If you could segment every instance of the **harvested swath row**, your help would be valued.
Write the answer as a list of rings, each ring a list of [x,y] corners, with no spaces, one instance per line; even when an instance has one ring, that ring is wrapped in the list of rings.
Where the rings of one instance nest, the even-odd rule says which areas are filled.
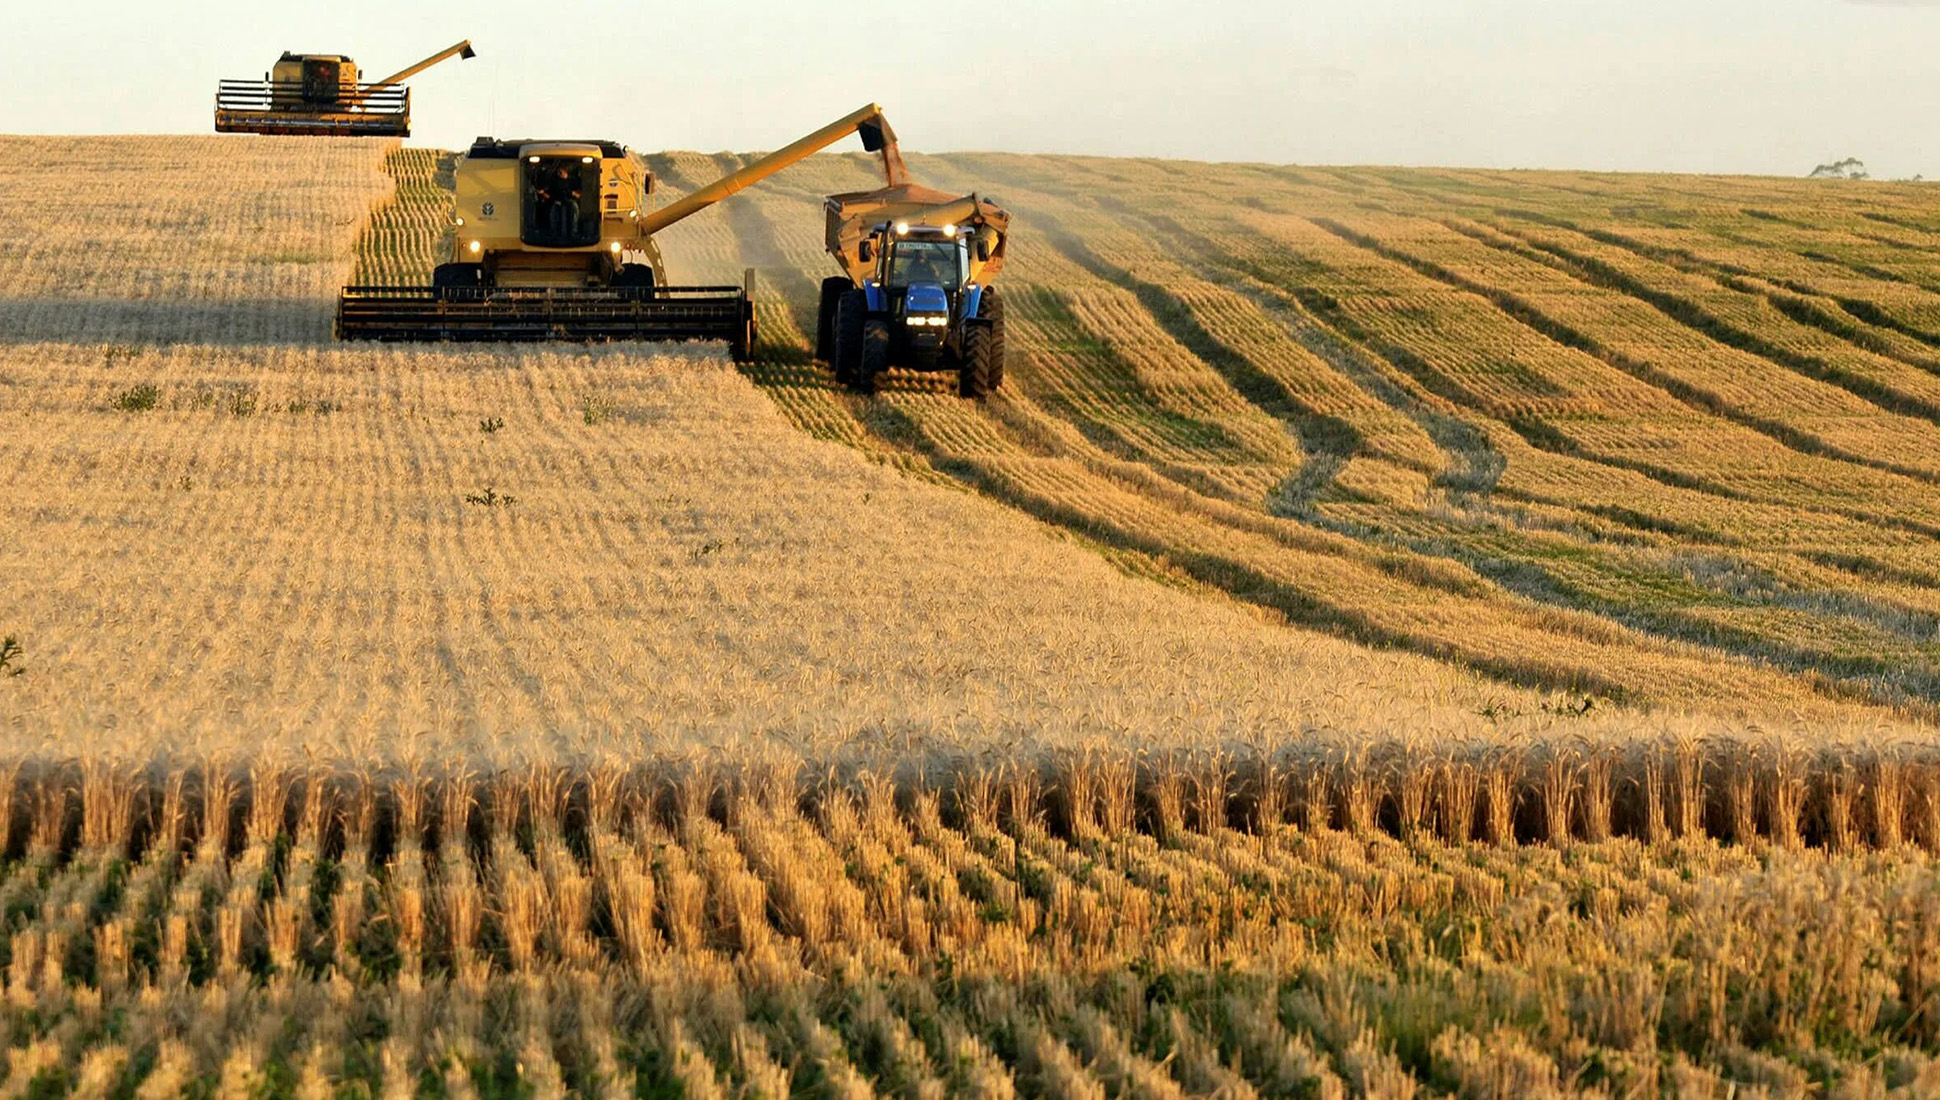
[[[447,259],[453,234],[450,205],[455,156],[435,150],[396,148],[386,155],[385,170],[397,187],[392,199],[374,209],[356,245],[357,268],[351,282],[369,285],[429,285],[433,266]]]
[[[1154,759],[1101,750],[1041,762],[930,768],[922,779],[754,753],[741,760],[590,761],[483,774],[340,770],[271,758],[143,767],[27,760],[0,789],[11,815],[4,887],[30,902],[8,906],[5,996],[17,1043],[12,1067],[41,1089],[362,1089],[488,1096],[517,1082],[541,1095],[784,1094],[799,1086],[844,1097],[1077,1093],[1280,1095],[1575,1080],[1646,1096],[1670,1090],[1659,1074],[1743,1082],[1796,1075],[1921,1092],[1939,1083],[1940,876],[1935,753],[1758,752],[1743,743],[1684,743],[1612,749],[1303,748],[1264,759],[1208,752]],[[1448,843],[1438,835],[1470,813],[1503,843]],[[1629,830],[1658,837],[1517,844],[1549,832]]]

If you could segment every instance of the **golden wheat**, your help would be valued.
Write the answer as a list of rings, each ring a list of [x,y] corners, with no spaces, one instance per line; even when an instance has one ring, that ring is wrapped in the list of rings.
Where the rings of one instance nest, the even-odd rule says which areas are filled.
[[[770,358],[743,377],[713,350],[352,348],[329,342],[329,295],[346,278],[422,279],[442,230],[441,156],[375,142],[5,139],[0,210],[40,242],[0,263],[0,666],[0,905],[8,1096],[1148,1096],[1930,1095],[1940,1088],[1940,747],[1922,721],[1935,701],[1927,358],[1939,287],[1916,193],[1857,190],[1843,205],[1780,183],[1291,170],[988,156],[922,160],[938,182],[998,183],[1020,212],[1011,390],[979,406],[907,377],[871,403],[838,394],[804,361],[819,259],[814,204],[866,170],[830,157],[669,235],[687,280],[759,263]],[[739,160],[677,154],[659,163],[677,190]],[[143,180],[139,210],[102,173],[69,187],[76,156]]]

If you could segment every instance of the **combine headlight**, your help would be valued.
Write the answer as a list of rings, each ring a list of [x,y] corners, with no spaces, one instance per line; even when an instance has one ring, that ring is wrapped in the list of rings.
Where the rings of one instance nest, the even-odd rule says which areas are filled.
[[[910,227],[909,223],[905,222],[899,222],[896,226],[896,231],[899,236],[908,234]]]
[[[532,164],[536,164],[540,163],[541,158],[536,155],[528,157],[528,162]]]
[[[476,254],[482,252],[482,243],[477,240],[473,240],[468,244],[468,249],[471,253]]]
[[[590,156],[582,156],[582,164],[591,164],[594,162],[594,158]]]
[[[952,223],[944,225],[942,232],[948,238],[955,238],[957,231],[957,227]]]
[[[613,241],[610,246],[610,251],[616,255],[622,252],[622,244],[618,241]]]
[[[465,219],[461,217],[457,217],[455,223],[456,226],[461,227],[465,225]]]

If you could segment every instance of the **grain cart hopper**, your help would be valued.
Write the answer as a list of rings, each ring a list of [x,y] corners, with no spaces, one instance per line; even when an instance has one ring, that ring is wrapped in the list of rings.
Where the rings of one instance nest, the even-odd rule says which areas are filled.
[[[756,339],[751,270],[741,286],[669,286],[654,234],[856,132],[870,152],[880,152],[887,183],[907,183],[893,133],[879,107],[871,104],[656,211],[647,207],[655,180],[642,157],[611,141],[478,140],[457,162],[453,255],[436,269],[429,287],[349,286],[341,293],[336,331],[341,339],[420,340],[725,340],[738,361],[750,359]]]
[[[982,398],[1002,386],[1006,334],[1001,299],[991,283],[1002,268],[1010,215],[995,203],[975,194],[959,197],[911,183],[872,191],[829,196],[825,203],[827,249],[847,274],[823,281],[818,314],[817,357],[831,364],[839,381],[859,393],[873,393],[881,373],[892,366],[957,373],[961,396]]]
[[[215,123],[216,131],[280,135],[361,136],[410,136],[410,100],[406,80],[453,56],[469,59],[476,56],[468,39],[441,51],[382,80],[370,84],[360,83],[358,66],[350,58],[339,55],[285,53],[262,81],[224,80],[218,83]]]

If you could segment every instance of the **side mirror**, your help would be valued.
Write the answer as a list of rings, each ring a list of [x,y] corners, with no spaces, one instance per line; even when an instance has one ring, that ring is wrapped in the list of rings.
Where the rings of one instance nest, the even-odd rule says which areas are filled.
[[[980,238],[976,241],[975,250],[977,258],[980,262],[988,262],[991,257],[991,249],[988,241]]]
[[[874,263],[874,250],[873,241],[865,239],[858,243],[858,259],[865,264]]]

